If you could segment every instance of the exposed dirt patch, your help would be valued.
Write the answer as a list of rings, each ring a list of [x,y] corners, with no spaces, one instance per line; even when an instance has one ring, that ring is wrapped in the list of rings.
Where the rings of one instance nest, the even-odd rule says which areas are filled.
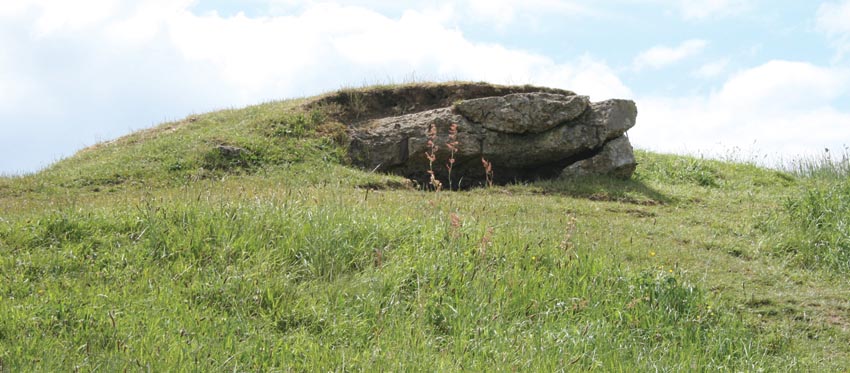
[[[657,217],[656,213],[642,210],[634,209],[626,209],[622,210],[610,208],[606,211],[617,213],[621,213],[629,215],[640,218],[644,218]]]
[[[527,85],[523,86],[503,86],[484,83],[460,82],[450,82],[448,83],[424,83],[398,86],[374,87],[341,90],[321,97],[306,104],[307,109],[322,107],[335,107],[339,110],[332,110],[335,119],[347,124],[353,126],[372,119],[397,116],[451,106],[455,101],[504,95],[516,93],[543,92],[567,95],[576,95],[572,91]]]
[[[645,206],[654,206],[663,205],[665,202],[651,199],[638,199],[626,196],[613,196],[603,193],[595,193],[587,197],[591,201],[613,202],[617,202]]]
[[[378,182],[371,182],[357,185],[358,188],[362,189],[378,191],[385,190],[412,190],[416,189],[416,184],[411,180],[406,179],[401,181],[393,180],[389,180]]]

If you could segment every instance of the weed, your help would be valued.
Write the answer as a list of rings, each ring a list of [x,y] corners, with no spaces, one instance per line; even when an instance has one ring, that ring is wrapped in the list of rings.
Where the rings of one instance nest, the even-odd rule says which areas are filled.
[[[822,187],[807,189],[798,197],[788,199],[785,204],[785,208],[789,216],[796,235],[789,236],[791,240],[788,245],[790,249],[796,250],[803,262],[812,267],[827,267],[845,273],[850,272],[850,181],[845,180]]]
[[[820,156],[806,157],[801,157],[791,162],[791,163],[785,167],[798,176],[824,180],[839,180],[850,177],[850,149],[846,145],[840,154],[833,153],[827,148]]]
[[[202,164],[204,168],[212,170],[220,170],[227,171],[254,166],[258,163],[258,159],[256,155],[248,150],[240,147],[225,145],[217,145],[206,152],[202,159]],[[171,171],[180,171],[172,167]]]
[[[450,237],[453,239],[458,239],[460,236],[460,229],[462,226],[462,220],[459,215],[455,213],[450,213]]]
[[[368,105],[365,100],[363,93],[355,89],[346,89],[345,92],[348,99],[348,105],[355,119],[359,119],[366,113],[368,109]]]
[[[483,260],[486,256],[488,247],[492,246],[492,239],[494,231],[494,227],[487,227],[484,232],[481,238],[478,246],[479,248],[479,254]]]
[[[718,187],[721,178],[720,174],[714,165],[715,161],[710,161],[702,159],[690,157],[661,158],[655,162],[646,165],[637,172],[634,178],[641,179],[666,180],[671,182],[686,183],[692,183],[699,186],[708,187]]]
[[[458,131],[457,123],[451,124],[449,129],[448,140],[446,144],[450,151],[450,155],[447,162],[446,166],[448,173],[449,190],[452,190],[452,170],[455,163],[456,162],[455,155],[458,150],[459,143],[457,139]]]
[[[487,187],[492,187],[493,185],[493,175],[494,177],[493,171],[492,164],[484,158],[482,156],[481,160],[485,173],[485,178]]]
[[[427,171],[430,177],[430,184],[435,191],[438,192],[442,189],[442,184],[436,176],[433,166],[436,159],[436,155],[439,148],[436,143],[437,131],[435,124],[430,124],[428,131],[427,149],[425,155],[429,162],[429,167]]]
[[[560,244],[560,247],[566,254],[571,255],[574,248],[573,237],[575,233],[577,220],[574,215],[569,215],[567,219],[566,226],[564,231],[564,235],[563,239]]]

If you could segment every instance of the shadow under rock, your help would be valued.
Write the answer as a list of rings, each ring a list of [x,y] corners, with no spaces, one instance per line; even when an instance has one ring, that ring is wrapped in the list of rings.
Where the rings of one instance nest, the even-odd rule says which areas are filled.
[[[604,176],[589,176],[568,179],[544,180],[528,184],[532,191],[543,194],[551,194],[568,196],[578,198],[584,198],[596,201],[611,201],[649,206],[664,205],[675,202],[674,198],[668,196],[648,186],[643,182],[632,179],[625,180]]]

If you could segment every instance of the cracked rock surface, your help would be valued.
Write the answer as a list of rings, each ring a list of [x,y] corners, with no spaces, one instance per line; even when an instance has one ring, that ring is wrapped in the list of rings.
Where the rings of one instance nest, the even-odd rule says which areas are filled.
[[[450,159],[455,158],[451,173],[454,185],[469,186],[482,183],[485,178],[481,158],[491,161],[496,183],[603,174],[623,178],[632,177],[636,164],[631,146],[625,132],[635,125],[637,110],[634,101],[617,99],[591,103],[588,98],[571,92],[546,89],[535,92],[524,86],[521,91],[457,100],[446,106],[406,114],[369,119],[350,127],[349,156],[355,164],[365,169],[393,173],[422,181],[428,178],[429,161],[425,154],[430,152],[429,139],[435,146],[436,160],[432,166],[436,176],[446,184]],[[453,140],[449,135],[453,123],[458,131]],[[453,141],[458,143],[453,155],[449,143]],[[428,132],[433,125],[437,134]]]

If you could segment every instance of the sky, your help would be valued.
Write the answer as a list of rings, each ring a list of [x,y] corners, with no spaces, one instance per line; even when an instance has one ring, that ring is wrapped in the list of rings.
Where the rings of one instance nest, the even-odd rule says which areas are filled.
[[[773,165],[802,156],[844,151],[850,144],[850,0],[812,1],[788,0],[526,0],[399,1],[251,0],[4,0],[0,2],[0,176],[32,173],[85,147],[165,122],[219,109],[236,108],[268,101],[308,96],[347,87],[419,81],[469,80],[505,84],[529,84],[568,89],[597,101],[613,98],[633,99],[640,114],[628,137],[636,148],[663,152],[746,159]]]

